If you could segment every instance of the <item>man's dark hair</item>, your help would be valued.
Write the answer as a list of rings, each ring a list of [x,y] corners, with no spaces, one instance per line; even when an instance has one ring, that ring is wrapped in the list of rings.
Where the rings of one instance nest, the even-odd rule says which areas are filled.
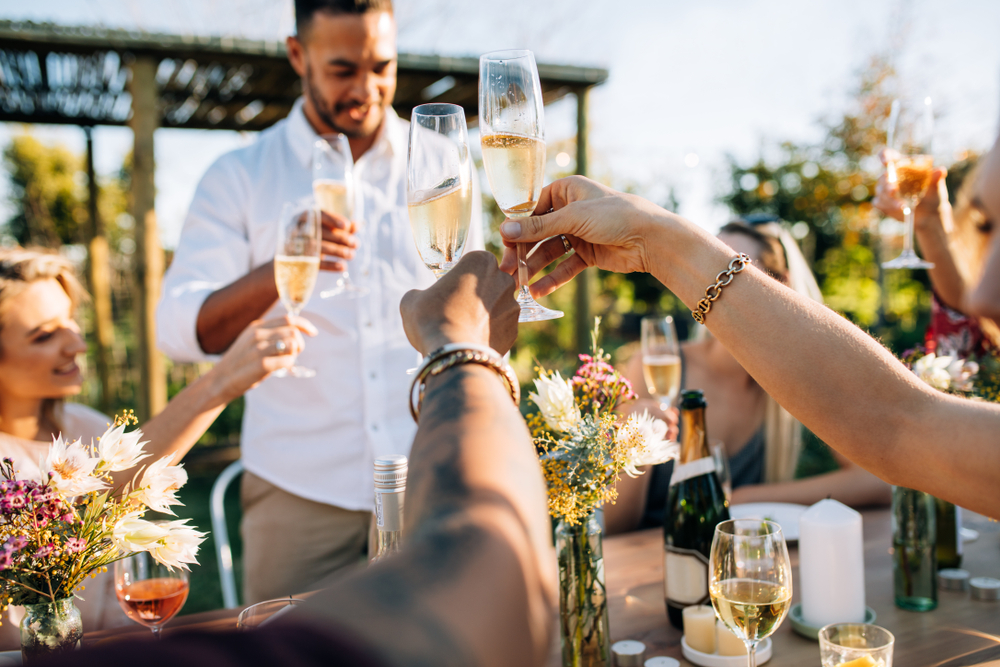
[[[393,13],[392,0],[295,0],[296,31],[299,36],[303,36],[314,15],[320,11],[332,15],[344,14],[359,15],[369,12],[386,12]]]

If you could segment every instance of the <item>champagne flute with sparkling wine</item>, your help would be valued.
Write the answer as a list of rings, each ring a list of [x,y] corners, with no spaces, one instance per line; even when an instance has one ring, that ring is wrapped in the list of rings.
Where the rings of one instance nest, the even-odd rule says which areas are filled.
[[[298,315],[309,300],[315,285],[319,269],[321,234],[322,227],[320,210],[312,198],[306,198],[295,203],[285,203],[279,221],[276,252],[274,260],[275,280],[280,300],[290,315]],[[287,369],[278,369],[271,374],[277,377],[313,377],[316,371],[296,365]]]
[[[154,637],[159,638],[161,627],[177,614],[183,606],[189,594],[189,571],[179,568],[170,568],[158,562],[147,552],[139,552],[114,563],[114,574],[116,595],[120,605],[130,619],[148,627],[152,630]]]
[[[483,160],[490,186],[498,206],[511,219],[531,216],[539,198],[543,183],[545,163],[543,104],[540,82],[533,53],[525,49],[489,53],[480,57],[479,104],[479,120]],[[541,321],[563,317],[563,312],[544,308],[531,297],[528,287],[527,246],[517,243],[518,285],[517,301],[521,306],[520,322]]]
[[[356,196],[353,174],[353,158],[347,137],[343,134],[325,135],[313,143],[313,195],[321,211],[331,215],[338,215],[350,221],[354,221]],[[350,279],[349,270],[345,269],[334,287],[321,293],[321,298],[343,295],[349,298],[356,298],[368,294],[369,288],[357,285]]]
[[[932,101],[929,96],[918,100],[894,100],[891,107],[887,137],[887,146],[897,153],[895,158],[887,163],[887,181],[897,183],[900,197],[904,200],[904,245],[902,253],[895,259],[882,263],[884,269],[933,269],[935,265],[922,259],[913,250],[914,226],[914,210],[929,188],[933,169],[933,159],[931,153],[931,141],[933,133]]]
[[[666,411],[671,407],[680,389],[681,379],[681,361],[677,334],[672,316],[664,317],[644,317],[641,321],[641,343],[643,374],[649,393],[658,400],[661,410]]]
[[[790,607],[792,595],[792,573],[785,540],[778,524],[767,520],[737,519],[722,522],[717,525],[712,545],[709,566],[709,593],[718,617],[726,627],[743,640],[748,650],[748,667],[756,667],[756,647],[759,641],[772,634],[784,619]]]
[[[463,107],[451,104],[425,104],[415,107],[411,116],[408,154],[407,191],[409,217],[416,247],[424,263],[439,279],[458,262],[464,251],[469,232],[472,209],[472,166],[468,142],[468,131]]]

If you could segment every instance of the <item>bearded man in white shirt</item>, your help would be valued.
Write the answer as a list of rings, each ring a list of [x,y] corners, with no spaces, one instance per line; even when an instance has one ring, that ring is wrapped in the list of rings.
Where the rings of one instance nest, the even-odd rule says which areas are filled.
[[[287,118],[261,134],[254,144],[222,156],[204,175],[191,205],[157,311],[159,347],[175,360],[196,361],[222,353],[249,323],[279,308],[273,266],[278,218],[283,203],[311,195],[311,149],[319,135],[341,132],[349,138],[362,225],[334,216],[324,219],[321,271],[313,297],[302,314],[320,330],[300,355],[299,364],[316,370],[315,378],[271,378],[247,394],[241,444],[245,472],[242,482],[245,602],[251,603],[317,588],[340,567],[358,562],[365,550],[373,502],[373,460],[388,453],[408,453],[415,430],[407,408],[409,382],[405,370],[415,365],[416,355],[404,333],[398,305],[406,290],[431,285],[433,276],[420,259],[413,242],[406,209],[407,123],[397,117],[391,106],[396,84],[396,27],[390,0],[296,0],[296,35],[287,39],[289,60],[303,82],[303,95]],[[349,262],[352,281],[371,290],[361,298],[320,298],[316,295],[334,286]],[[473,221],[467,248],[482,248],[481,205],[474,181]]]

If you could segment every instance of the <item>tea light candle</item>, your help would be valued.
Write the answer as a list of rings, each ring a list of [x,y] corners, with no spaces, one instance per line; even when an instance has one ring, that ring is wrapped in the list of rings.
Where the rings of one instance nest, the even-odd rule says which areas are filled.
[[[697,605],[684,608],[682,612],[683,620],[684,636],[689,647],[696,651],[709,654],[715,653],[716,646],[715,627],[716,616],[713,606]]]
[[[747,649],[745,643],[734,633],[719,620],[716,625],[718,653],[721,656],[742,656],[747,654]]]
[[[802,614],[806,623],[817,628],[833,623],[865,622],[865,602],[862,519],[859,513],[835,500],[825,499],[812,506],[801,515],[799,523],[799,567]]]

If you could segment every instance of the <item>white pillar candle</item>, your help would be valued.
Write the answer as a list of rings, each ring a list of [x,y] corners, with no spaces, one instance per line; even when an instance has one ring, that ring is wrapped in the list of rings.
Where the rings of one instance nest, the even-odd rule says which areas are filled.
[[[799,525],[799,583],[803,618],[808,625],[819,628],[832,623],[863,622],[865,617],[865,598],[862,519],[859,513],[835,500],[825,499],[812,506],[801,515]]]
[[[696,651],[709,654],[715,653],[716,646],[715,627],[716,616],[713,606],[697,605],[684,608],[682,612],[683,620],[684,635],[689,647]]]
[[[718,654],[722,656],[741,656],[747,654],[746,644],[742,640],[719,620],[716,626]]]

